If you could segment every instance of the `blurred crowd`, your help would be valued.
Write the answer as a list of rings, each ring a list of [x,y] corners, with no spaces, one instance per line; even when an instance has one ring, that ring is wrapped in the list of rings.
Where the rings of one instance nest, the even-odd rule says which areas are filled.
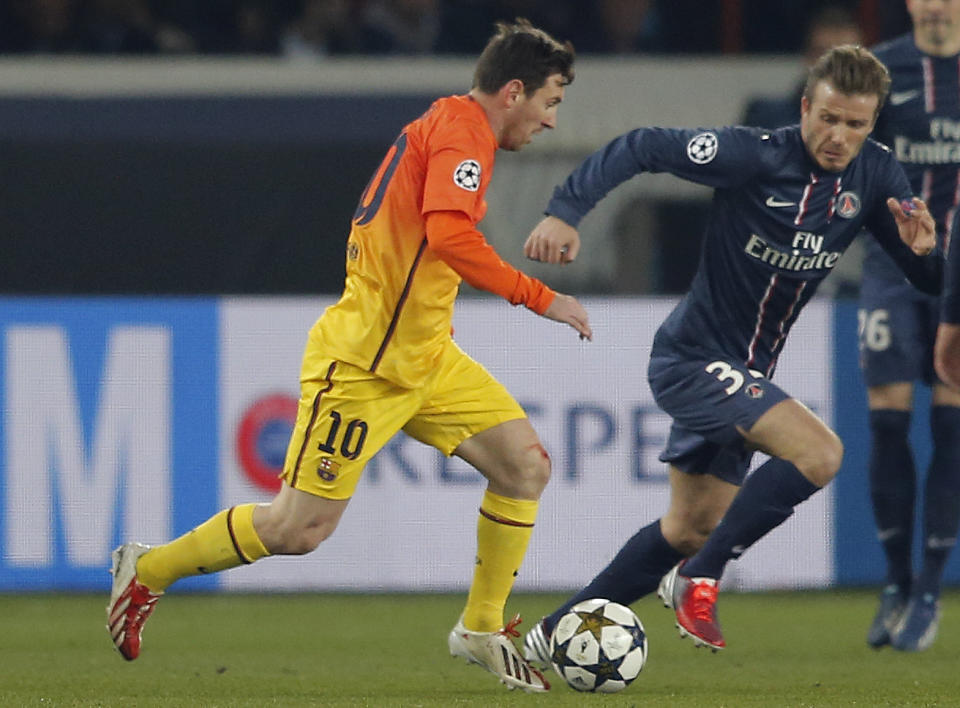
[[[562,39],[571,39],[579,53],[628,54],[632,53],[795,52],[802,50],[803,28],[809,15],[825,2],[812,0],[647,0],[4,0],[0,5],[0,54],[266,54],[314,60],[337,54],[475,54],[482,48],[496,20],[523,16]],[[875,41],[905,30],[907,23],[902,2],[849,0],[848,10],[869,22],[868,39]]]

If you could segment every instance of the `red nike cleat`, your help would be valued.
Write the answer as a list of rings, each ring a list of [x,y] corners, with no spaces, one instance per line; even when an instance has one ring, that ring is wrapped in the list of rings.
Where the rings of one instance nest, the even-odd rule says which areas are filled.
[[[681,637],[690,636],[696,646],[706,646],[716,651],[726,646],[716,612],[716,605],[718,593],[718,580],[711,578],[690,578],[679,574],[679,569],[683,566],[683,561],[670,571],[662,580],[657,593],[666,606],[675,610],[677,624]]]

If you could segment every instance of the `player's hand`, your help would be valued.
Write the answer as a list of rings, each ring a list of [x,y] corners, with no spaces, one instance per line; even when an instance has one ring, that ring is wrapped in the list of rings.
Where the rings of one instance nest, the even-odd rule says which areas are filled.
[[[589,324],[589,319],[586,311],[574,297],[557,292],[552,303],[542,315],[548,318],[569,325],[578,331],[581,339],[592,340],[592,330]]]
[[[536,225],[530,234],[524,245],[524,253],[527,258],[547,263],[568,263],[574,261],[580,249],[580,241],[578,231],[557,217],[547,216]]]
[[[936,245],[934,221],[924,201],[914,196],[912,199],[901,202],[894,198],[887,199],[887,205],[896,222],[902,240],[917,256],[924,256],[930,253]]]

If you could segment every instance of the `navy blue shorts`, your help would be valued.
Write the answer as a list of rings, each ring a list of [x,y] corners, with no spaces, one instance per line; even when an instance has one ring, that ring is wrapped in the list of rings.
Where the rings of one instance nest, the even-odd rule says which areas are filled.
[[[749,430],[763,414],[778,403],[792,397],[758,372],[750,370],[741,363],[711,352],[675,354],[658,352],[651,357],[648,372],[648,380],[656,402],[673,420],[667,446],[659,459],[691,474],[708,473],[733,484],[741,484],[747,472],[753,451],[747,449],[743,438],[737,428]]]
[[[901,382],[921,381],[929,385],[937,382],[933,367],[933,350],[939,318],[939,303],[937,298],[916,291],[904,293],[903,288],[898,288],[896,297],[888,296],[881,288],[864,287],[861,292],[858,320],[859,359],[866,386],[871,387]]]

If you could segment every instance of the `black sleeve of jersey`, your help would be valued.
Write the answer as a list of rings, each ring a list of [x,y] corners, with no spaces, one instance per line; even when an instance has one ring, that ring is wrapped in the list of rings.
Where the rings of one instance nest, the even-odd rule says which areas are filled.
[[[943,257],[938,251],[926,256],[917,256],[901,239],[894,219],[884,204],[873,211],[875,212],[866,222],[866,226],[884,249],[895,261],[912,284],[923,292],[935,295],[940,294],[943,274]]]
[[[575,226],[610,191],[633,176],[645,172],[669,172],[680,178],[713,187],[731,187],[745,182],[765,166],[758,153],[761,131],[740,127],[709,129],[679,129],[650,127],[636,129],[615,139],[585,159],[554,192],[545,212]]]
[[[938,295],[942,289],[943,266],[942,254],[938,251],[926,256],[918,256],[902,241],[894,218],[886,204],[888,198],[893,197],[901,201],[912,197],[912,192],[909,182],[901,166],[887,149],[872,153],[877,156],[875,174],[881,183],[876,195],[876,202],[866,217],[865,224],[883,248],[895,261],[913,285],[923,292]]]

